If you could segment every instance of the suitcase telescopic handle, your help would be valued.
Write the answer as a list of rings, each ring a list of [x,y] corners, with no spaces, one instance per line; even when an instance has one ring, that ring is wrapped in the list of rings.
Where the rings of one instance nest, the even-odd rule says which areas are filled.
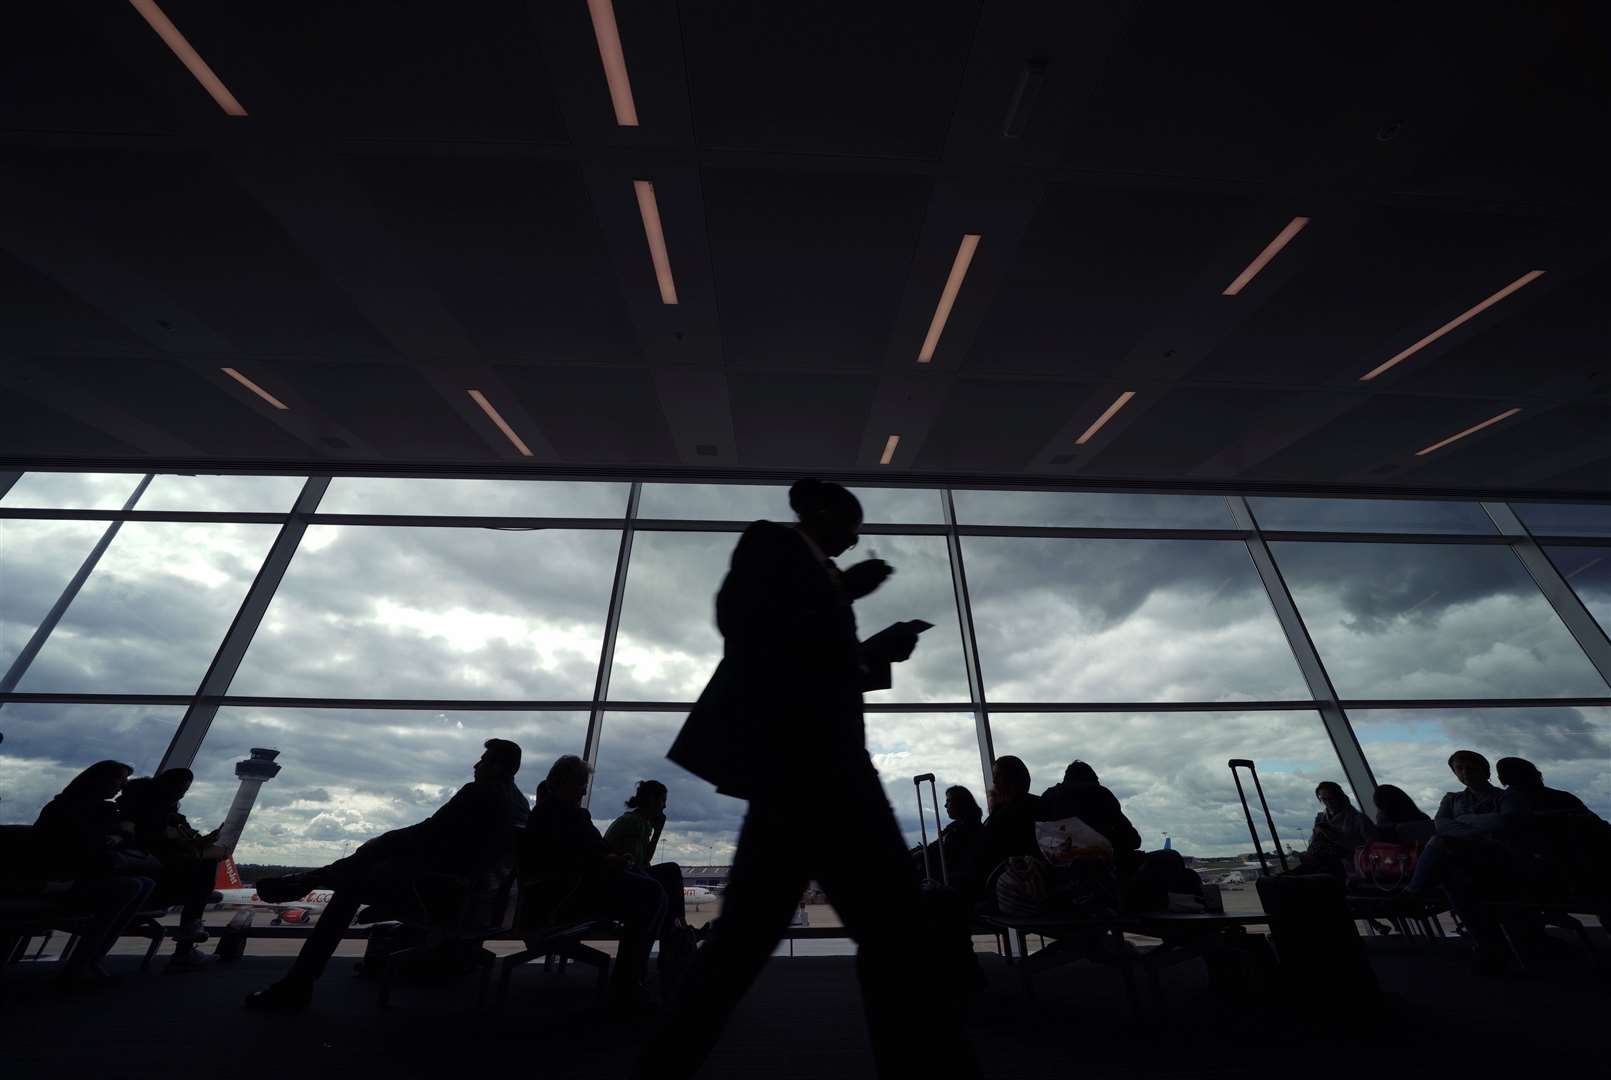
[[[913,777],[914,785],[919,786],[925,782],[934,782],[936,778],[934,773],[925,773]]]

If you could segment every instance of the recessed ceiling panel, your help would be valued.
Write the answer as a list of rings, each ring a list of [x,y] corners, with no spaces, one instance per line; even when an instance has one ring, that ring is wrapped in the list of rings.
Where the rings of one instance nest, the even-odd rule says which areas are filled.
[[[919,454],[918,467],[928,469],[955,469],[965,471],[1014,471],[1023,470],[1082,404],[1090,399],[1090,387],[1043,381],[959,380],[951,391]]]
[[[677,453],[647,368],[556,366],[499,367],[499,373],[564,462],[662,464],[676,460]]]
[[[874,377],[839,374],[767,374],[751,372],[731,372],[729,378],[739,461],[756,466],[849,467],[855,464],[878,382]]]

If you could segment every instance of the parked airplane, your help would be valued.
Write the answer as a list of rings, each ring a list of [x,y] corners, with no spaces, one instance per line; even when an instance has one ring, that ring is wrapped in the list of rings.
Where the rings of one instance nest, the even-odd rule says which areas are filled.
[[[214,887],[215,893],[219,898],[215,905],[222,909],[241,909],[272,912],[274,916],[270,924],[277,925],[283,923],[295,925],[309,924],[327,905],[332,895],[332,890],[313,890],[300,899],[284,903],[274,904],[260,900],[255,889],[243,886],[238,869],[232,857],[219,862]]]
[[[700,906],[702,903],[719,899],[719,893],[708,888],[697,886],[685,886],[683,890],[685,904],[692,904],[695,910],[701,910]]]

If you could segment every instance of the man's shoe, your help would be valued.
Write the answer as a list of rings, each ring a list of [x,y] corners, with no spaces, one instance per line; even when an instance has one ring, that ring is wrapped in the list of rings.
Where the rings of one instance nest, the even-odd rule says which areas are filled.
[[[258,898],[267,903],[286,903],[300,899],[313,890],[313,883],[302,873],[261,878],[254,886]]]
[[[177,943],[188,943],[193,944],[209,940],[209,933],[201,919],[197,918],[186,922],[180,925],[171,938]]]
[[[283,979],[263,989],[247,994],[244,1003],[246,1008],[260,1011],[279,1012],[294,1012],[304,1010],[311,1002],[312,986],[308,983]]]

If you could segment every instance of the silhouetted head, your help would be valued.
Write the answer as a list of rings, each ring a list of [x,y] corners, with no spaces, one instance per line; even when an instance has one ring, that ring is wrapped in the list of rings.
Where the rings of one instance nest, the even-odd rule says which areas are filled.
[[[166,770],[153,779],[152,783],[156,790],[165,800],[177,803],[185,797],[193,783],[194,775],[190,769],[181,767]]]
[[[1474,750],[1462,749],[1453,753],[1448,760],[1448,764],[1456,779],[1463,785],[1468,787],[1487,782],[1491,775],[1490,764],[1484,756]]]
[[[110,760],[104,760],[87,767],[62,790],[61,797],[70,799],[105,800],[114,798],[122,788],[124,783],[134,771],[128,764]]]
[[[800,526],[829,558],[836,557],[856,544],[862,519],[862,507],[855,495],[839,484],[806,477],[794,483],[789,490],[789,503],[799,518]]]
[[[1496,774],[1500,783],[1508,788],[1518,788],[1524,790],[1536,790],[1544,787],[1544,780],[1539,769],[1529,760],[1517,757],[1500,758],[1496,765]]]
[[[627,800],[625,805],[630,808],[651,813],[656,813],[664,810],[668,797],[668,790],[663,783],[653,779],[638,782],[634,795]]]
[[[1099,779],[1093,768],[1088,764],[1082,761],[1076,760],[1069,765],[1065,771],[1063,782],[1072,786],[1079,785],[1099,785]]]
[[[1006,755],[996,758],[992,770],[993,789],[997,805],[1008,805],[1027,794],[1031,784],[1031,778],[1027,767],[1021,759],[1015,756]]]
[[[552,800],[579,806],[587,791],[591,770],[583,759],[575,755],[564,755],[553,763],[546,779],[538,788],[538,802]]]
[[[983,812],[969,790],[961,786],[952,786],[947,789],[945,799],[945,809],[948,817],[953,820],[976,823],[982,820]]]
[[[1331,781],[1324,781],[1317,785],[1315,792],[1316,797],[1330,812],[1338,813],[1351,807],[1351,803],[1343,789],[1338,783]]]
[[[1376,787],[1374,794],[1374,801],[1378,812],[1390,822],[1398,823],[1418,820],[1425,817],[1409,795],[1397,786],[1384,784]]]
[[[522,752],[518,744],[508,740],[493,738],[484,742],[484,753],[472,769],[476,781],[511,782],[520,769]]]

